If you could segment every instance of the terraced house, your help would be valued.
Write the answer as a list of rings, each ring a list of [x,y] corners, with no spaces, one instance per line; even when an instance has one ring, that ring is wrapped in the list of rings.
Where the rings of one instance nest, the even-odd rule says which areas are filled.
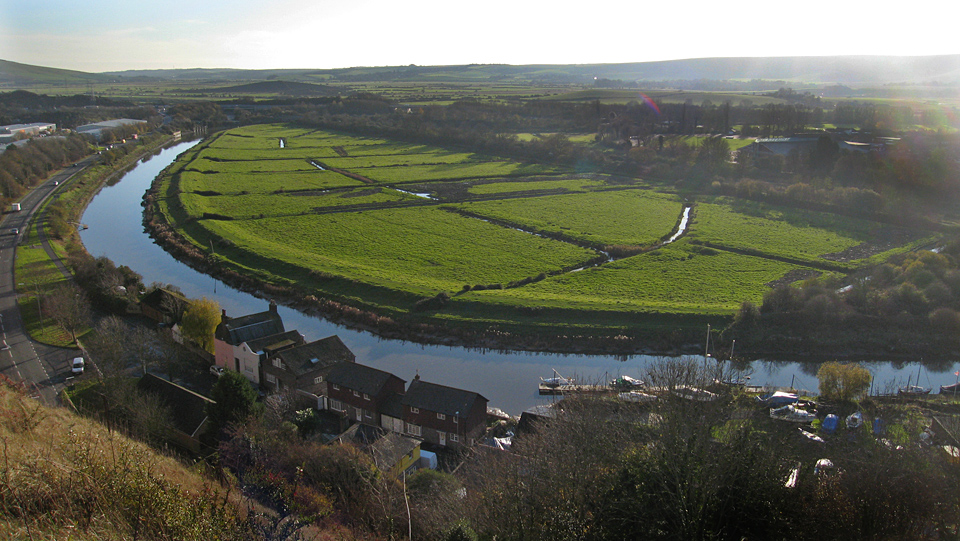
[[[321,396],[321,408],[343,413],[349,420],[380,427],[382,408],[392,396],[403,394],[405,381],[390,373],[356,363],[348,362],[338,364],[332,367],[318,389]]]
[[[264,387],[269,391],[280,391],[286,389],[296,389],[318,395],[324,387],[324,379],[335,365],[342,363],[354,363],[356,357],[338,337],[334,335],[317,341],[277,350],[268,355],[266,361],[261,364],[264,375]]]
[[[418,374],[410,384],[406,392],[400,399],[404,424],[404,432],[436,445],[445,446],[473,445],[486,428],[486,413],[488,400],[478,393],[422,381]]]

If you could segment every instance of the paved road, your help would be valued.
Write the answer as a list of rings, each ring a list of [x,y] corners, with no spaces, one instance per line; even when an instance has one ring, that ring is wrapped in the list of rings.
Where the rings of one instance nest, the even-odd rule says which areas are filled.
[[[22,199],[20,212],[10,212],[6,208],[0,227],[0,334],[3,341],[0,353],[0,373],[16,381],[23,381],[33,390],[32,394],[50,404],[56,404],[59,391],[72,379],[70,361],[78,354],[77,350],[47,346],[33,341],[25,334],[18,305],[15,285],[22,284],[21,289],[29,287],[29,276],[14,276],[14,257],[16,244],[26,237],[26,230],[31,217],[45,200],[63,183],[94,161],[95,157],[88,157],[73,167],[68,167],[36,187]],[[14,228],[19,229],[19,233],[14,234]]]

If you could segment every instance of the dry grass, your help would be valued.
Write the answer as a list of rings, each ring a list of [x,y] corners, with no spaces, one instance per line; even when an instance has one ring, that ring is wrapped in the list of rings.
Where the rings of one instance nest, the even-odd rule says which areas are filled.
[[[146,446],[63,409],[48,408],[31,399],[8,380],[0,382],[0,539],[242,539],[243,514],[236,498],[172,458],[161,456]]]

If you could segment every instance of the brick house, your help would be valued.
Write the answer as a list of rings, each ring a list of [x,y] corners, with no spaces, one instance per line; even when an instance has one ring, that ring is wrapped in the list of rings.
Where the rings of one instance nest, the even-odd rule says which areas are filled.
[[[244,373],[240,359],[242,350],[240,349],[243,343],[260,339],[268,336],[280,334],[285,332],[282,320],[278,313],[276,304],[271,302],[267,311],[234,318],[228,317],[225,310],[223,310],[220,323],[216,328],[214,334],[215,364],[223,368]],[[257,379],[259,379],[259,371],[257,371]]]
[[[405,381],[390,373],[352,362],[343,362],[330,367],[324,381],[319,383],[318,393],[321,398],[321,408],[341,413],[350,420],[376,426],[381,426],[380,412],[381,407],[391,396],[404,393]]]
[[[264,386],[267,390],[278,391],[285,389],[296,389],[319,395],[323,387],[323,380],[333,366],[342,363],[354,363],[356,357],[338,336],[334,335],[320,340],[274,351],[262,362],[262,371],[264,375]]]
[[[239,370],[254,384],[261,385],[263,380],[263,366],[269,357],[280,351],[302,345],[306,342],[304,338],[296,329],[286,332],[267,336],[242,343],[234,349],[235,359],[239,359]]]
[[[422,438],[425,441],[442,446],[473,445],[486,428],[486,412],[488,400],[478,393],[422,381],[418,375],[410,384],[406,392],[400,399],[400,412],[404,426],[403,433]]]

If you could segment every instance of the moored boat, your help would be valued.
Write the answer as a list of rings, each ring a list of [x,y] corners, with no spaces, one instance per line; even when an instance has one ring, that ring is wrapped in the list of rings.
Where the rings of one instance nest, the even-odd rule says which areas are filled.
[[[816,414],[797,408],[791,404],[778,408],[770,410],[770,417],[774,419],[787,421],[789,422],[808,423],[817,419]]]
[[[940,385],[940,394],[947,394],[956,395],[960,394],[960,383],[957,383],[949,385]]]

